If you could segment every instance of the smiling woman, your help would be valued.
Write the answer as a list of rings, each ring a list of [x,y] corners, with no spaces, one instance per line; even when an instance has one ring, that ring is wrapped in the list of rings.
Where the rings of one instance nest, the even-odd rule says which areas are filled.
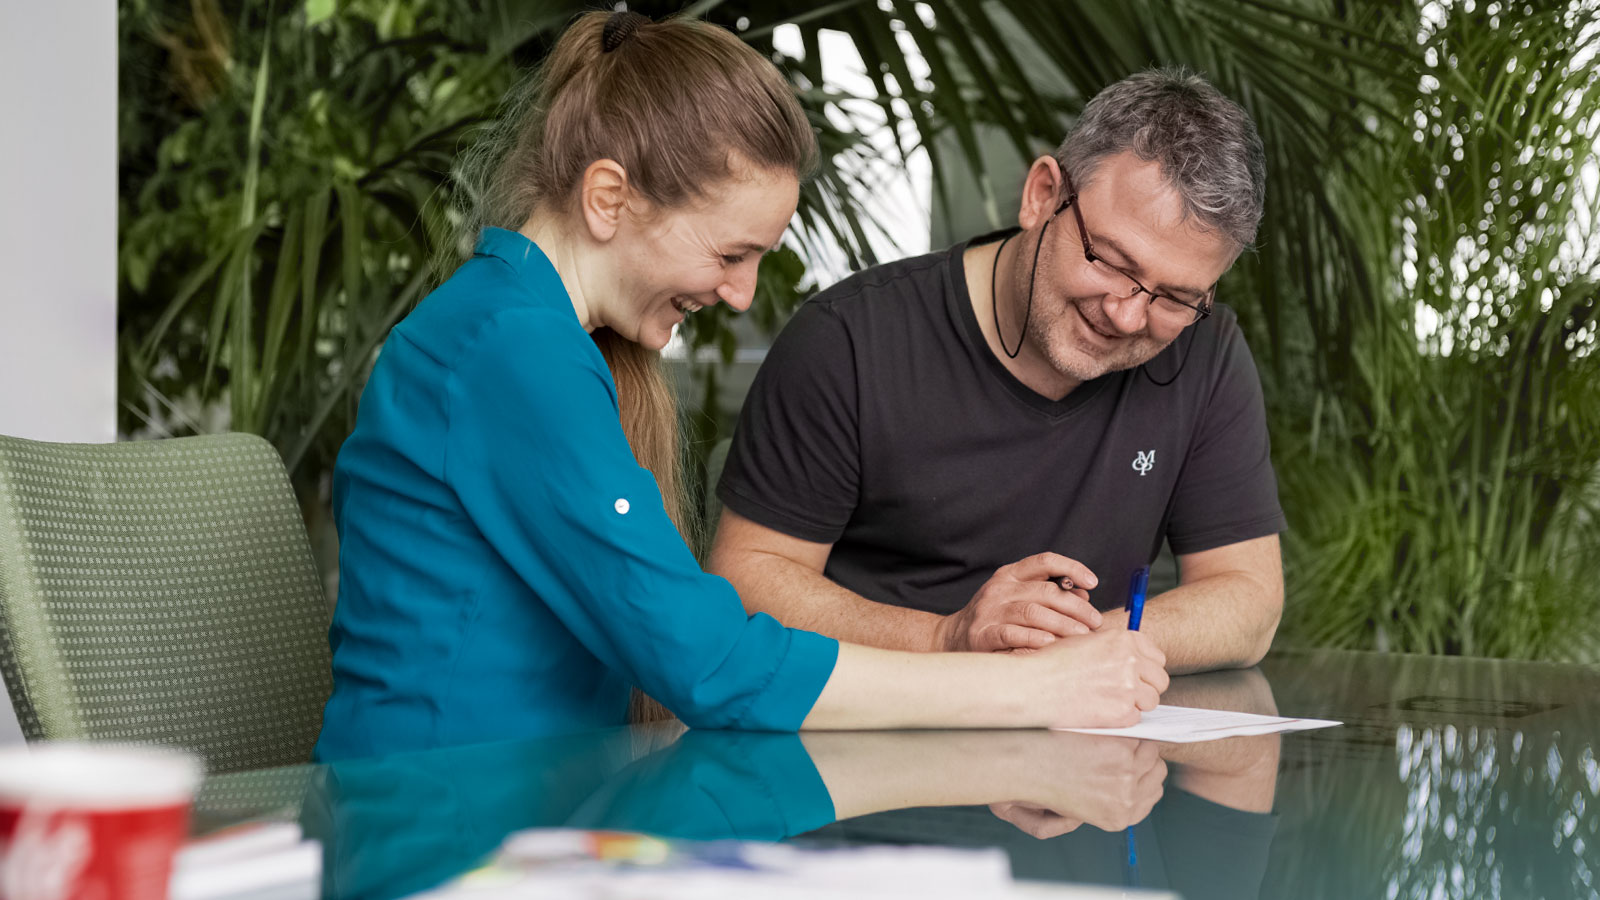
[[[601,272],[577,273],[585,281],[567,285],[580,312],[605,298],[651,298],[660,306],[662,289],[693,295],[674,299],[681,312],[709,305],[721,281],[729,281],[730,304],[742,311],[751,301],[760,251],[774,245],[794,210],[799,179],[815,168],[819,152],[809,124],[780,73],[749,46],[718,27],[691,18],[653,24],[642,16],[593,14],[577,18],[540,67],[510,91],[496,125],[465,157],[456,174],[464,203],[458,251],[468,257],[485,226],[523,231],[550,255],[574,252],[562,236],[569,218],[581,214],[595,241],[626,250]],[[686,533],[694,526],[683,510],[676,404],[657,355],[671,333],[636,309],[594,311],[608,317],[585,321],[616,382],[622,425],[639,463],[655,475],[675,524]],[[749,228],[734,228],[752,208],[765,212]],[[751,178],[772,183],[767,191],[742,190]],[[728,194],[739,195],[741,209],[727,209]],[[669,273],[690,279],[673,289]]]
[[[472,257],[392,331],[364,392],[354,431],[339,453],[333,500],[341,539],[341,589],[331,633],[334,683],[316,753],[330,759],[620,725],[635,685],[695,727],[752,729],[1125,724],[1155,704],[1166,679],[1159,650],[1126,630],[1071,639],[1030,657],[893,653],[850,646],[746,612],[728,582],[702,572],[669,517],[676,503],[676,422],[656,354],[685,315],[710,304],[749,307],[760,253],[780,240],[817,149],[805,117],[775,67],[730,34],[701,22],[598,13],[580,17],[559,40],[540,76],[519,88],[499,130],[477,156]]]

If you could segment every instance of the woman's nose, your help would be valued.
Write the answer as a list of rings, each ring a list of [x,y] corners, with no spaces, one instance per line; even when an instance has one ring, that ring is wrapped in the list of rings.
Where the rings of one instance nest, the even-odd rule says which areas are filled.
[[[736,310],[742,312],[748,310],[752,302],[757,278],[758,267],[753,264],[738,267],[722,285],[715,292],[720,299]]]

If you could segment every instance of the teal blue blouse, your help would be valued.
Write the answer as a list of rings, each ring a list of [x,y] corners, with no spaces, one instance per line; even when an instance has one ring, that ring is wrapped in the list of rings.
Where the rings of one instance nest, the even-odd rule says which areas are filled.
[[[340,451],[334,474],[334,511],[340,537],[340,589],[330,634],[334,681],[315,755],[323,760],[575,731],[623,723],[631,686],[637,684],[693,727],[788,731],[799,727],[831,673],[839,646],[831,638],[786,628],[764,613],[748,617],[729,583],[702,571],[669,519],[652,475],[637,464],[621,430],[615,386],[601,354],[579,323],[559,276],[538,247],[517,232],[488,228],[471,259],[392,331],[362,396],[355,429]]]

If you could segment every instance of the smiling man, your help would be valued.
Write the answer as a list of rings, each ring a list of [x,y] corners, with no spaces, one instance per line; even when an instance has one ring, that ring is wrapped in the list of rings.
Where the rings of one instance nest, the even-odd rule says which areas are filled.
[[[1164,69],[1132,76],[1095,96],[1056,153],[1036,160],[1026,175],[1016,229],[859,273],[807,302],[773,346],[745,404],[718,492],[725,506],[709,568],[733,582],[749,609],[842,639],[898,649],[1026,650],[1093,629],[1126,627],[1120,611],[1131,574],[1169,542],[1180,563],[1180,586],[1148,601],[1142,623],[1175,672],[1252,665],[1267,651],[1280,617],[1283,593],[1278,535],[1285,527],[1270,461],[1259,378],[1232,311],[1215,301],[1217,280],[1254,240],[1265,198],[1261,141],[1246,113],[1197,75]]]

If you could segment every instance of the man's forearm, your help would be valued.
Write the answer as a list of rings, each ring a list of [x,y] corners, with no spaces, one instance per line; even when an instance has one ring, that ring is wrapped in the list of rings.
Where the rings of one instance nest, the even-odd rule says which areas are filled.
[[[786,626],[814,631],[840,640],[880,648],[923,652],[935,650],[937,626],[943,617],[930,613],[875,602],[836,584],[821,573],[780,555],[756,551],[741,553],[736,561],[725,554],[713,553],[707,570],[728,579],[739,593],[748,612],[767,612]]]
[[[1279,715],[1270,683],[1259,668],[1249,668],[1213,671],[1172,679],[1167,690],[1163,695],[1163,702],[1173,705],[1273,716]],[[1172,750],[1184,745],[1173,745]]]
[[[1247,574],[1230,572],[1196,580],[1147,600],[1140,629],[1166,654],[1168,672],[1174,675],[1228,668],[1245,668],[1257,664],[1269,648],[1281,615],[1281,590]],[[1123,610],[1106,611],[1103,628],[1126,627],[1126,616]]]

